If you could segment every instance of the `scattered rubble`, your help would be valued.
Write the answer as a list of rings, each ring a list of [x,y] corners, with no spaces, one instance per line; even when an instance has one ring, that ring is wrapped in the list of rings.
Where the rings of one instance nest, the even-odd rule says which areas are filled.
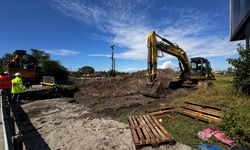
[[[143,94],[144,90],[148,89],[147,83],[145,75],[146,75],[146,71],[139,71],[125,76],[114,78],[109,78],[100,80],[90,81],[81,87],[80,92],[75,95],[79,97],[83,96],[92,97],[104,98],[115,97],[119,97],[138,94]],[[170,81],[174,80],[176,77],[176,73],[171,69],[166,69],[162,70],[159,70],[158,76],[158,80],[161,84],[160,89],[152,89],[152,94],[150,95],[154,95],[154,93],[159,95],[159,97],[164,97],[165,93],[169,93],[166,89]]]

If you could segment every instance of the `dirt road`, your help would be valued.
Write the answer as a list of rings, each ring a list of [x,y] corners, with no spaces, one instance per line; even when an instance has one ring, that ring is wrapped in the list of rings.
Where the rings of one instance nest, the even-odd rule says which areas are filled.
[[[30,121],[37,130],[41,137],[43,141],[42,143],[38,135],[34,134],[35,130],[28,129],[27,120],[23,120],[21,125],[25,140],[26,149],[53,149],[70,150],[74,149],[78,150],[95,150],[104,149],[108,150],[112,149],[127,150],[131,150],[135,149],[130,130],[128,124],[120,122],[113,120],[108,117],[100,117],[93,113],[91,109],[85,107],[84,105],[76,103],[73,99],[52,99],[50,100],[45,100],[37,101],[22,105],[23,110],[28,116]],[[178,143],[174,146],[164,145],[157,149],[190,149],[188,146]],[[150,147],[146,147],[142,149],[153,149]],[[44,141],[47,145],[48,146],[44,146]]]
[[[145,88],[145,71],[129,74],[128,76],[90,81],[81,86],[79,91],[74,98],[66,98],[34,101],[20,106],[21,111],[26,117],[20,118],[19,124],[22,129],[26,149],[61,149],[65,150],[72,149],[82,149],[87,150],[98,149],[109,149],[129,150],[134,149],[134,144],[127,120],[128,115],[132,114],[145,113],[149,110],[152,109],[167,105],[174,99],[182,97],[189,94],[191,89],[184,89],[182,88],[173,90],[162,87],[160,91],[155,92],[161,96],[157,99],[145,96],[141,93]],[[175,72],[169,69],[160,71],[158,80],[167,85],[175,76]],[[181,150],[190,149],[190,147],[179,143],[173,146],[163,145],[157,149],[183,149]],[[151,146],[142,149],[152,149]]]
[[[86,108],[82,105],[71,103],[58,99],[51,100],[38,101],[23,105],[23,109],[28,115],[31,121],[51,149],[62,149],[64,150],[79,149],[133,149],[131,134],[127,124],[126,124],[106,118],[101,118],[97,117]],[[33,143],[33,141],[27,144],[29,148],[33,144],[33,148],[43,149],[43,146],[39,142]],[[31,133],[32,135],[32,131],[27,131]],[[26,137],[31,137],[27,135]]]

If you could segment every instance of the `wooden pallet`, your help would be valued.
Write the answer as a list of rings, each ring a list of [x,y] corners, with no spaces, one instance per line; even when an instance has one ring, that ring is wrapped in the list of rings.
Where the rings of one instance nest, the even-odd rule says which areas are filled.
[[[221,123],[222,121],[221,117],[222,117],[223,114],[221,109],[213,107],[197,104],[198,103],[188,102],[186,101],[184,106],[180,108],[178,112],[183,115],[197,119],[208,123],[213,122]]]
[[[136,149],[139,149],[144,146],[149,145],[154,146],[152,147],[157,147],[162,144],[168,143],[169,144],[174,144],[175,142],[173,138],[167,131],[154,116],[148,115],[143,115],[141,116],[129,116],[129,118],[128,118],[131,129],[132,136],[135,144]]]
[[[163,106],[165,107],[155,108],[145,111],[148,113],[152,113],[160,111],[170,110],[174,109],[174,107],[168,106]]]
[[[177,109],[173,108],[168,108],[170,109],[160,109],[157,111],[148,113],[150,114],[150,115],[155,117],[158,118],[165,118],[174,119],[174,116]]]

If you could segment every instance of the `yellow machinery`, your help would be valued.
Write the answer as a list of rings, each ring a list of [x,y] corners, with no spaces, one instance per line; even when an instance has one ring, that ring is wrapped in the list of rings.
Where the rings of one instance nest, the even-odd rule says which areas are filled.
[[[13,53],[13,57],[9,64],[8,64],[6,72],[7,71],[8,71],[10,75],[14,76],[13,75],[18,72],[22,74],[22,77],[26,84],[36,83],[38,79],[39,80],[40,80],[39,75],[39,73],[36,66],[33,65],[33,66],[29,68],[25,68],[25,63],[23,59],[24,56],[27,55],[25,50],[17,50]]]
[[[178,58],[181,73],[179,79],[180,77],[180,81],[185,81],[190,80],[193,82],[191,83],[196,83],[200,80],[215,80],[215,72],[213,72],[210,63],[207,59],[201,57],[191,58],[191,61],[189,61],[188,57],[185,51],[176,44],[174,44],[166,39],[158,35],[157,35],[154,31],[149,34],[147,43],[148,49],[148,74],[147,72],[148,83],[152,84],[156,81],[157,77],[157,64],[158,52],[166,53],[174,56]],[[157,41],[157,37],[161,39],[161,41]]]

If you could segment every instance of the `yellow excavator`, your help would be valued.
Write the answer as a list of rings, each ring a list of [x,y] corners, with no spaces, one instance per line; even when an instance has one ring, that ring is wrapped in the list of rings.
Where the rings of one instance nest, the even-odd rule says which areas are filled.
[[[41,79],[40,70],[39,66],[34,64],[28,66],[24,61],[24,56],[28,55],[27,54],[25,50],[17,50],[13,53],[13,57],[12,60],[8,64],[6,70],[12,76],[16,73],[18,72],[21,73],[23,79],[25,84],[27,85],[31,84],[35,84],[39,83],[40,79]]]
[[[154,84],[157,80],[157,63],[158,53],[160,52],[169,54],[174,56],[178,58],[180,69],[180,76],[178,81],[178,85],[183,83],[186,81],[191,81],[191,82],[196,84],[201,80],[215,80],[215,72],[213,72],[210,63],[207,59],[200,57],[191,58],[191,61],[189,60],[187,55],[185,51],[176,44],[175,44],[164,38],[158,35],[157,35],[154,31],[149,34],[147,43],[148,51],[148,60],[147,79],[149,84]],[[157,41],[157,38],[161,39],[161,41]]]

